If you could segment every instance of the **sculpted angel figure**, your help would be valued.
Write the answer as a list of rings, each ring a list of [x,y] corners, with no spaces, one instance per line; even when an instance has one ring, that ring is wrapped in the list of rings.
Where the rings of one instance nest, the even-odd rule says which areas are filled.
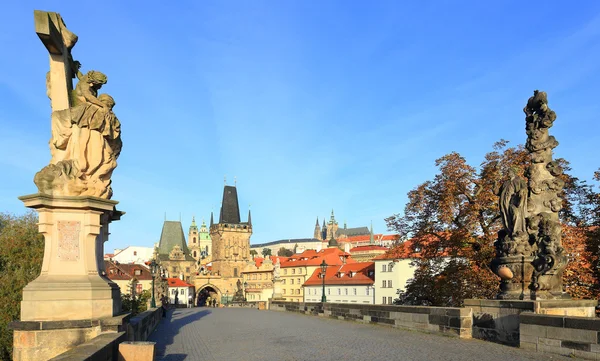
[[[527,182],[517,175],[516,169],[510,167],[509,172],[509,179],[503,183],[498,192],[500,209],[503,225],[507,231],[509,236],[512,236],[527,233],[525,220],[527,207],[528,189]]]

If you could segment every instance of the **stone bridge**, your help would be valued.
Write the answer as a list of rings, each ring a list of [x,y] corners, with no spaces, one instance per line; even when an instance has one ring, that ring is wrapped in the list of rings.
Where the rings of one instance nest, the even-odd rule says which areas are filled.
[[[470,360],[567,360],[573,360],[568,357],[538,353],[504,345],[472,339],[461,339],[400,329],[378,325],[366,324],[289,312],[266,311],[244,308],[193,308],[170,310],[148,340],[157,342],[157,360],[168,361],[225,360],[342,360],[346,361],[357,360]]]

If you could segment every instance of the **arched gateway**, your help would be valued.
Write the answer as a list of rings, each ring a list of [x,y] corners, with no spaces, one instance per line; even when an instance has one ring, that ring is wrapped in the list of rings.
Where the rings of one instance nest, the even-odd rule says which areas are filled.
[[[221,296],[221,292],[216,286],[211,284],[208,284],[203,286],[197,291],[196,296],[196,306],[207,306],[206,303],[207,298],[210,297],[211,300],[216,299],[220,304]]]

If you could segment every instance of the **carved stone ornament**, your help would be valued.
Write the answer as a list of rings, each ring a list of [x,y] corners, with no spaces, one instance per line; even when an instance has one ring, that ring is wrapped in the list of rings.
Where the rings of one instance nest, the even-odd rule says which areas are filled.
[[[492,263],[492,268],[501,279],[499,298],[504,299],[562,299],[570,296],[562,291],[562,274],[567,264],[567,257],[562,246],[561,237],[561,226],[558,214],[563,205],[560,195],[565,182],[559,178],[563,173],[559,164],[552,160],[552,151],[558,144],[555,138],[548,133],[556,118],[556,114],[548,107],[547,94],[536,90],[525,106],[527,139],[526,148],[529,152],[531,161],[526,173],[527,182],[519,177],[512,170],[509,179],[502,186],[499,193],[499,205],[504,228],[498,232],[498,239],[495,244],[496,248],[496,257]]]
[[[79,239],[80,237],[80,221],[57,221],[58,240],[57,247],[57,257],[63,261],[78,261],[80,257]]]
[[[68,30],[59,13],[35,11],[36,32],[50,53],[50,70],[46,77],[47,93],[51,101],[52,110],[51,119],[51,138],[49,143],[51,156],[50,163],[35,175],[34,181],[40,193],[61,196],[94,196],[108,199],[112,198],[111,175],[117,165],[116,161],[122,148],[120,123],[113,111],[116,102],[109,94],[97,94],[102,86],[107,83],[107,77],[103,73],[91,70],[85,74],[80,72],[80,63],[72,58],[71,51],[77,40],[77,36]],[[77,78],[78,82],[73,90],[72,78]]]

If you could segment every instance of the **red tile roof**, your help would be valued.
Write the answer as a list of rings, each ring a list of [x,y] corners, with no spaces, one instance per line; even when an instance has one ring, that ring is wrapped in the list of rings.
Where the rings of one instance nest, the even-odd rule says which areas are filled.
[[[329,265],[341,265],[345,263],[355,263],[355,261],[350,258],[350,254],[337,248],[327,248],[317,252],[314,250],[307,250],[300,254],[297,254],[290,257],[285,261],[281,263],[281,268],[305,266],[318,266],[324,261]]]
[[[194,287],[194,286],[178,278],[167,278],[169,288],[170,287]]]
[[[364,245],[362,246],[358,246],[351,249],[350,248],[350,253],[357,252],[369,251],[376,250],[387,251],[390,249],[388,248],[383,246],[371,245]]]
[[[394,241],[399,239],[399,236],[396,234],[382,235],[384,234],[374,234],[373,237],[375,242],[384,240],[388,241],[390,240]],[[370,239],[370,235],[358,235],[356,236],[351,236],[341,240],[341,241],[346,242],[354,242],[369,241]]]
[[[417,240],[420,240],[419,244],[422,246],[425,245],[439,244],[439,240],[433,236],[424,236],[420,239],[413,238],[405,241],[397,245],[390,249],[384,254],[377,256],[372,260],[399,259],[414,258],[418,258],[423,257],[419,249],[418,253],[415,249]],[[451,256],[446,248],[442,248],[437,254],[436,256],[446,257]]]
[[[278,257],[281,263],[288,259],[288,257],[278,256],[269,256],[273,264],[276,264]],[[257,268],[261,266],[264,261],[264,258],[260,257],[255,257],[254,260]]]
[[[340,266],[328,267],[325,276],[325,285],[368,285],[374,283],[374,262],[362,262],[360,263],[353,263]],[[304,284],[304,286],[321,285],[323,284],[323,278],[321,278],[321,269],[316,269],[309,279]]]
[[[123,264],[112,261],[105,260],[104,262],[106,274],[107,277],[112,280],[130,280],[134,277],[138,280],[151,280],[152,276],[150,270],[146,266],[139,264]],[[136,274],[136,269],[140,274]]]

